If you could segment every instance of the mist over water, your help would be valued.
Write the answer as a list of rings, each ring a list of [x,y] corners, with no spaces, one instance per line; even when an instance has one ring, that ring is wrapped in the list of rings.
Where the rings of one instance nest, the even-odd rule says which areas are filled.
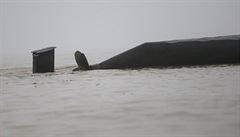
[[[57,56],[56,61],[58,65],[62,66],[72,64],[72,58],[74,51],[79,50],[90,56],[89,58],[93,63],[102,61],[112,56],[146,42],[168,40],[194,38],[215,36],[240,34],[240,2],[237,0],[205,0],[201,1],[193,0],[184,1],[186,0],[175,1],[163,0],[145,1],[141,0],[131,1],[121,1],[117,0],[111,1],[64,1],[60,1],[56,0],[52,1],[36,0],[32,1],[12,0],[0,0],[0,30],[1,58],[2,62],[0,68],[7,68],[31,66],[31,51],[51,46],[57,46],[56,52]]]

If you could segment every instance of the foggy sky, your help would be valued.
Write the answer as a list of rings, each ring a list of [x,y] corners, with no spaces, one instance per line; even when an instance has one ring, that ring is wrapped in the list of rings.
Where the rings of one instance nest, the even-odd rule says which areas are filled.
[[[174,1],[172,0],[138,1],[56,1],[6,1],[0,1],[0,59],[1,57],[0,67],[14,65],[31,66],[31,55],[30,51],[50,46],[56,46],[58,60],[71,59],[75,50],[80,50],[89,55],[90,61],[97,62],[101,61],[118,53],[138,45],[144,42],[204,37],[211,36],[240,34],[240,1],[236,0],[204,0],[200,1],[196,0],[186,0]],[[105,54],[107,51],[109,54]]]

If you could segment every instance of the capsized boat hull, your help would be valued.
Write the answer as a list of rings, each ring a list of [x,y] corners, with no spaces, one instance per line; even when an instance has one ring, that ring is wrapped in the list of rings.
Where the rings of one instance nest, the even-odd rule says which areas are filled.
[[[145,43],[102,62],[96,65],[96,69],[119,69],[134,68],[153,67],[160,66],[158,67],[175,66],[198,65],[226,64],[234,64],[239,63],[240,47],[240,35],[235,35],[233,36],[224,36],[211,38],[207,38],[184,40],[171,41],[155,42]]]

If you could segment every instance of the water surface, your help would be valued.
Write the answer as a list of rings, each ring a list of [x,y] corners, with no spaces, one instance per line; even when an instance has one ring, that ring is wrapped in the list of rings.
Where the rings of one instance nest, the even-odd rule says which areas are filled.
[[[1,69],[0,72],[1,83],[0,102],[0,137],[38,137],[79,136],[83,137],[96,136],[106,137],[121,136],[144,136],[148,137],[167,136],[185,137],[189,136],[214,137],[240,137],[240,130],[240,70],[240,65],[220,65],[222,66],[190,67],[159,69],[119,70],[99,70],[72,72],[73,67],[67,67],[57,68],[55,73],[35,74],[31,74],[31,68],[23,68]]]

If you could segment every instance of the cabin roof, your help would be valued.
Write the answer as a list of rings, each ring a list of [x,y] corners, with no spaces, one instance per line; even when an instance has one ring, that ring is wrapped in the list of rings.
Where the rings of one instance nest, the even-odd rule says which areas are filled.
[[[57,47],[48,47],[46,48],[45,48],[38,50],[30,51],[34,54],[39,54],[50,51],[56,48]]]

